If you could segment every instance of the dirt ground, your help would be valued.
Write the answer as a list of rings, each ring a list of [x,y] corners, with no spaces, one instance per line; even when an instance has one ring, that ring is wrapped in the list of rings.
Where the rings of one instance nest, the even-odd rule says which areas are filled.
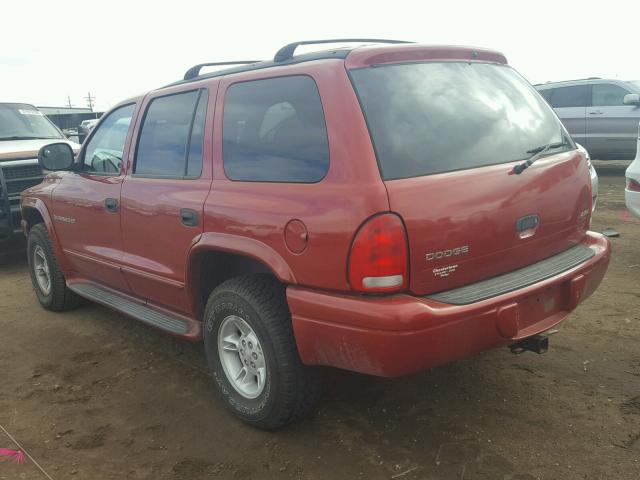
[[[407,378],[388,380],[329,370],[326,394],[314,417],[282,431],[267,433],[248,428],[228,414],[216,396],[200,345],[181,342],[101,307],[90,304],[70,313],[56,314],[42,310],[33,295],[23,255],[14,255],[0,267],[0,426],[0,448],[15,447],[8,434],[17,440],[52,479],[294,479],[423,479],[436,480],[615,479],[640,479],[640,222],[625,215],[623,195],[623,162],[598,163],[601,176],[600,197],[592,228],[615,227],[621,236],[613,239],[614,253],[608,274],[599,290],[552,335],[549,354],[515,356],[503,348]],[[0,479],[47,479],[29,458],[22,466],[0,461]]]

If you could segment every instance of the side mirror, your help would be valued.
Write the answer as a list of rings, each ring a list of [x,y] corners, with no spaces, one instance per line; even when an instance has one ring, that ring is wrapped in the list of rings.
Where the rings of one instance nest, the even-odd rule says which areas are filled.
[[[623,103],[626,105],[640,105],[640,95],[638,94],[628,94],[624,96]]]
[[[45,146],[40,149],[38,155],[38,161],[41,167],[45,170],[55,171],[66,170],[71,170],[74,162],[74,154],[72,148],[66,143],[59,142],[61,143],[53,143]]]

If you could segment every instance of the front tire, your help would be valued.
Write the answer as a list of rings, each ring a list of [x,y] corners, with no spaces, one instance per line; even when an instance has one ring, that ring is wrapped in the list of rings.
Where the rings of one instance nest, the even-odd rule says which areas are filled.
[[[310,412],[319,398],[322,381],[320,368],[302,365],[296,346],[284,287],[273,275],[244,275],[224,282],[211,293],[205,310],[204,323],[204,342],[208,363],[219,391],[226,404],[240,419],[253,426],[265,429],[278,428],[300,419]]]
[[[33,287],[39,302],[45,309],[56,311],[62,311],[74,308],[79,304],[81,298],[67,287],[64,275],[59,268],[46,227],[42,223],[34,225],[29,232],[27,248],[29,268]]]

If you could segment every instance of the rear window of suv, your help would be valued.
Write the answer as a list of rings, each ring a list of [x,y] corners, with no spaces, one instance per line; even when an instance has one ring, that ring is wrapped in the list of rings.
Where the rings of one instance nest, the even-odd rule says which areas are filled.
[[[317,87],[313,79],[307,76],[288,76],[232,84],[227,91],[224,104],[223,137],[223,160],[225,173],[230,180],[247,181],[313,183],[319,181],[325,176],[329,166],[329,149],[324,115]]]
[[[553,111],[534,89],[510,67],[492,64],[460,62],[432,62],[377,66],[353,70],[350,73],[365,115],[384,180],[413,177],[521,160],[530,157],[529,151],[540,146],[561,141],[565,133]]]

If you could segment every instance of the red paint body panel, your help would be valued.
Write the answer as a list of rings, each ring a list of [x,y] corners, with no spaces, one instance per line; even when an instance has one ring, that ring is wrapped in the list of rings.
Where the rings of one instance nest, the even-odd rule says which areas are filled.
[[[576,151],[546,157],[538,161],[522,175],[511,174],[515,162],[474,169],[385,182],[389,195],[391,210],[401,215],[407,228],[411,257],[410,291],[419,295],[447,290],[517,269],[551,256],[579,243],[586,233],[589,216],[579,216],[591,211],[591,194],[588,167],[583,155]],[[539,224],[534,235],[521,239],[515,225],[519,219],[532,214],[539,215]],[[426,253],[446,251],[463,246],[468,246],[468,253],[427,260]],[[434,269],[455,266],[455,271],[445,277],[434,274]]]
[[[204,201],[209,192],[211,179],[184,180],[164,179],[153,179],[128,176],[123,186],[121,197],[121,218],[123,245],[123,256],[121,262],[123,273],[134,294],[153,303],[171,308],[183,314],[191,314],[190,301],[185,292],[186,258],[191,248],[199,239],[202,233],[202,214]],[[200,217],[200,225],[193,227],[184,226],[181,222],[181,211],[184,207],[197,211]],[[189,182],[186,190],[184,182]]]
[[[610,257],[610,242],[601,235],[590,232],[581,242],[594,250],[595,255],[585,263],[554,277],[522,289],[469,305],[461,306],[446,305],[423,298],[403,294],[383,297],[374,297],[347,295],[290,287],[287,292],[298,347],[303,363],[327,365],[379,376],[398,376],[412,373],[451,361],[464,358],[488,349],[509,344],[518,339],[527,337],[547,330],[563,320],[577,304],[593,293],[605,274]],[[511,309],[514,315],[507,315],[506,323],[511,323],[509,335],[500,332],[499,318],[504,308]],[[556,299],[554,310],[547,312],[533,305],[551,297]],[[584,279],[584,288],[579,291],[572,287],[572,281],[580,276]]]
[[[122,291],[129,291],[128,286],[120,270],[120,263],[122,259],[122,248],[120,226],[120,215],[106,212],[105,203],[106,198],[119,198],[122,184],[122,176],[114,177],[86,174],[62,175],[52,195],[52,209],[54,213],[54,221],[58,239],[73,272],[68,277],[76,276],[92,280]],[[61,219],[74,219],[73,224]]]
[[[236,82],[281,75],[308,75],[314,79],[321,95],[330,147],[330,165],[328,173],[322,181],[313,184],[244,182],[236,182],[226,179],[222,159],[222,129],[214,131],[214,179],[211,193],[205,205],[205,231],[253,238],[276,252],[292,270],[299,284],[334,290],[349,290],[346,272],[347,259],[355,231],[370,216],[389,209],[386,190],[381,180],[369,134],[355,94],[344,68],[344,62],[334,59],[244,73],[221,79],[215,124],[222,125],[223,101],[227,88]],[[284,235],[286,224],[293,219],[303,220],[308,232],[308,244],[303,254],[295,254],[287,248]]]

